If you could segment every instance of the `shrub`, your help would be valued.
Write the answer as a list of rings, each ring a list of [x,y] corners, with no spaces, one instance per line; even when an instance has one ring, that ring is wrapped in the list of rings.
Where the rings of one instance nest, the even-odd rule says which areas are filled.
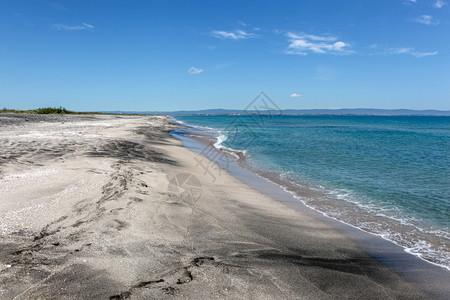
[[[40,114],[75,114],[75,112],[71,111],[68,110],[62,107],[56,108],[48,107],[44,107],[46,108],[40,108],[35,110],[35,113]]]

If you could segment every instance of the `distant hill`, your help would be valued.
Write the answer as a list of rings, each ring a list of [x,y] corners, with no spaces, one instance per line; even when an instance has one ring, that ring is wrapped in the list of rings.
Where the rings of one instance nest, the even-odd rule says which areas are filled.
[[[450,111],[432,110],[421,110],[399,109],[381,109],[359,108],[345,108],[341,109],[286,109],[281,111],[281,114],[286,115],[366,115],[389,116],[450,116]],[[265,113],[280,114],[280,111],[263,111],[250,110],[246,111],[244,110],[222,109],[207,109],[205,110],[192,110],[170,111],[103,111],[103,113],[128,114],[151,114],[174,115],[222,115],[245,114],[252,114]]]

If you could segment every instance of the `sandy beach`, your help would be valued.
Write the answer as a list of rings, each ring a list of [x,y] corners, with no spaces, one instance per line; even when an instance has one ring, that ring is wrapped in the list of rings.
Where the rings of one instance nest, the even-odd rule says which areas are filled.
[[[348,237],[325,222],[297,210],[252,188],[211,162],[211,166],[221,172],[213,179],[198,163],[206,158],[182,146],[180,141],[169,135],[169,131],[177,128],[164,116],[138,116],[74,115],[58,116],[2,114],[0,118],[0,299],[159,299],[163,298],[204,299],[329,299],[341,298],[362,299],[429,299],[428,294],[370,256]]]

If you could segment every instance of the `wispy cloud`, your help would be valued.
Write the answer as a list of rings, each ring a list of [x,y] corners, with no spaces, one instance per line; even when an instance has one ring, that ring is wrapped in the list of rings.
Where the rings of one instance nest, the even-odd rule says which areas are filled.
[[[293,93],[288,97],[293,98],[297,98],[302,96],[302,95],[295,93]]]
[[[247,32],[243,30],[226,31],[222,31],[216,30],[211,32],[211,35],[218,38],[222,38],[235,40],[239,40],[244,39],[253,38],[257,36],[256,34]]]
[[[333,41],[337,40],[337,38],[333,36],[320,36],[308,34],[297,34],[290,32],[288,32],[287,31],[286,36],[292,39],[308,39],[316,41]]]
[[[93,25],[89,24],[83,22],[81,25],[73,25],[57,24],[53,24],[52,27],[57,30],[73,31],[80,30],[94,30],[95,28]]]
[[[193,67],[192,67],[188,69],[188,74],[191,75],[195,75],[203,72],[205,70],[197,68]]]
[[[290,43],[285,53],[291,54],[306,55],[309,53],[332,54],[349,54],[355,52],[349,49],[349,44],[341,41],[337,41],[337,38],[332,36],[320,36],[308,34],[297,34],[291,32],[285,33],[288,38]]]
[[[440,21],[433,18],[432,16],[428,15],[423,15],[415,19],[415,22],[427,25],[437,25],[441,22]]]
[[[441,0],[437,0],[433,6],[436,8],[441,8],[445,5],[447,4],[445,1]]]
[[[421,57],[432,56],[438,54],[438,52],[437,51],[429,52],[421,52],[417,51],[413,48],[393,48],[388,51],[389,54],[405,54],[412,55],[412,56],[420,58]]]
[[[85,23],[84,21],[82,24],[82,25],[89,29],[94,29],[95,27],[93,25]]]
[[[402,3],[406,4],[417,3],[417,0],[407,0]]]

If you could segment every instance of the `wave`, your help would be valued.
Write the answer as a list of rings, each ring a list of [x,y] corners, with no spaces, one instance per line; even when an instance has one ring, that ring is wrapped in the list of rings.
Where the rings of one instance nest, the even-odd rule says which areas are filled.
[[[222,143],[227,140],[228,137],[220,131],[219,130],[217,140],[215,144],[214,142],[214,147],[220,150],[222,148],[224,148],[224,146],[222,146]]]
[[[169,120],[172,123],[176,125],[191,128],[196,129],[207,132],[215,132],[219,129],[217,129],[211,127],[195,125],[186,123],[173,117],[170,117]]]
[[[260,170],[256,168],[249,168],[260,177],[279,186],[307,207],[327,217],[363,231],[380,237],[402,247],[404,251],[432,264],[439,266],[450,271],[449,250],[448,243],[450,236],[447,232],[432,227],[426,228],[419,225],[420,221],[411,217],[407,217],[392,213],[395,209],[383,208],[370,203],[356,200],[351,191],[346,190],[328,189],[322,186],[292,178],[286,173],[269,172]]]
[[[186,123],[175,118],[171,117],[170,121],[175,124],[188,128],[188,133],[190,136],[205,139],[205,135],[207,141],[213,140],[212,145],[217,149],[225,152],[231,155],[236,158],[236,160],[244,159],[248,153],[246,149],[241,150],[222,145],[228,138],[226,131],[215,128],[204,126],[195,125]]]
[[[325,216],[366,232],[380,237],[402,247],[404,251],[418,257],[423,260],[446,269],[450,271],[450,263],[449,259],[450,247],[449,243],[450,239],[449,233],[431,226],[426,226],[418,220],[401,214],[397,207],[381,207],[356,195],[350,190],[329,188],[317,183],[304,180],[285,172],[275,172],[264,170],[256,166],[252,160],[247,150],[237,150],[225,145],[229,137],[226,131],[204,126],[188,124],[173,118],[174,121],[188,128],[188,132],[195,137],[210,137],[206,140],[212,140],[211,144],[217,149],[228,153],[236,158],[236,162],[242,167],[248,169],[262,178],[279,186],[307,207],[316,211]]]

